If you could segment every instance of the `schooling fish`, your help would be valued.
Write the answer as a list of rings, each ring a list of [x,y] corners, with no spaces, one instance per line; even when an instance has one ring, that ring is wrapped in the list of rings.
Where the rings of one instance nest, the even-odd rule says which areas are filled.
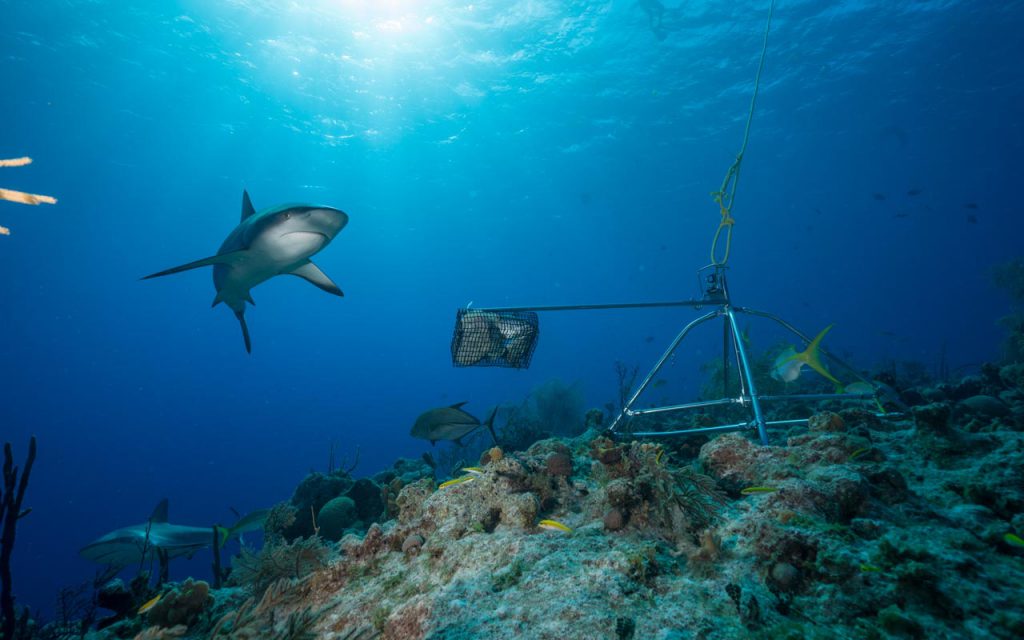
[[[207,266],[213,266],[213,276],[216,292],[213,307],[222,302],[232,309],[240,324],[247,352],[251,352],[251,342],[244,316],[246,302],[254,304],[250,291],[255,286],[277,275],[288,274],[300,277],[328,293],[344,296],[339,287],[309,259],[328,245],[348,223],[347,213],[335,208],[309,204],[288,204],[265,209],[257,213],[247,193],[243,191],[241,221],[223,242],[216,255],[149,275],[142,279],[149,279]]]
[[[841,384],[827,369],[821,361],[819,347],[823,338],[834,325],[830,325],[819,333],[804,351],[797,353],[793,347],[789,347],[776,358],[771,373],[773,378],[787,382],[793,382],[799,377],[803,366],[807,365],[837,385]]]
[[[483,424],[475,417],[460,408],[468,402],[461,402],[447,407],[441,407],[429,410],[420,415],[415,422],[410,433],[412,437],[429,440],[433,446],[438,440],[450,440],[461,446],[461,439],[481,426],[485,426],[491,433],[493,440],[497,442],[496,436],[493,428],[493,422],[497,411],[497,407],[492,411],[487,421]]]

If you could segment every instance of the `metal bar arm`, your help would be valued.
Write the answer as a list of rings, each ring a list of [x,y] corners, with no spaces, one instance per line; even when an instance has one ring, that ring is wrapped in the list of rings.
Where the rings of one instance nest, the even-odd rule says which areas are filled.
[[[535,312],[558,311],[591,310],[626,309],[649,308],[681,307],[700,308],[712,304],[716,304],[718,300],[696,300],[692,300],[657,302],[635,303],[621,303],[599,304],[540,306],[494,307],[471,307],[474,311],[498,313],[507,312]]]

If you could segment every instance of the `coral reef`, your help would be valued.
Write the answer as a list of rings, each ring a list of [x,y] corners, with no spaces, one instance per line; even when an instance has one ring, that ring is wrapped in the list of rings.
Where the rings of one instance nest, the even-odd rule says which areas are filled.
[[[228,583],[238,586],[244,585],[250,588],[256,593],[261,594],[274,583],[284,579],[301,579],[317,569],[326,565],[333,552],[317,535],[292,541],[277,540],[268,542],[257,553],[245,548],[232,562],[233,570]]]
[[[450,484],[438,484],[434,459],[404,460],[370,478],[312,474],[290,503],[277,506],[267,518],[265,547],[234,557],[229,589],[213,590],[197,614],[174,619],[157,611],[124,620],[92,637],[281,638],[401,639],[522,638],[654,639],[987,637],[1005,639],[1024,637],[1024,611],[1019,596],[1024,567],[1024,366],[983,366],[978,374],[904,390],[913,405],[903,414],[879,416],[865,403],[826,401],[804,423],[772,433],[772,446],[761,446],[746,432],[661,443],[610,439],[593,430],[573,438],[546,438],[519,449],[507,446],[482,451],[478,469]],[[309,537],[289,538],[298,521],[308,521]],[[165,594],[169,609],[178,602]]]
[[[1003,539],[1023,526],[1024,437],[1017,425],[1021,403],[1004,401],[1006,388],[995,389],[987,377],[978,393],[1000,399],[1011,412],[1000,417],[981,411],[995,426],[967,429],[979,415],[954,411],[955,402],[944,397],[899,420],[881,420],[863,409],[837,406],[785,434],[773,434],[779,444],[763,448],[742,434],[721,435],[703,445],[696,460],[678,458],[661,444],[614,441],[595,436],[539,441],[524,451],[485,456],[483,472],[471,481],[439,489],[425,477],[403,487],[394,501],[397,517],[341,540],[339,556],[311,574],[294,594],[289,587],[281,595],[281,615],[293,615],[308,607],[332,606],[310,629],[324,635],[370,622],[383,638],[531,637],[659,638],[967,636],[1018,637],[1024,621],[1014,590],[1022,577],[1021,552]],[[566,523],[573,533],[542,530],[537,525],[542,517]]]

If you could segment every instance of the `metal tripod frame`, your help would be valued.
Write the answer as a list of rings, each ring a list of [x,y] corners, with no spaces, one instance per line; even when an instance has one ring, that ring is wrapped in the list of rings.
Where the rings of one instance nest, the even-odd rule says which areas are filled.
[[[738,405],[749,408],[752,418],[746,422],[668,431],[632,432],[632,436],[645,437],[677,436],[718,433],[756,428],[762,445],[769,445],[767,427],[799,424],[806,420],[766,420],[761,403],[803,400],[826,400],[833,399],[866,400],[876,398],[875,393],[823,393],[776,395],[760,395],[757,390],[747,351],[736,318],[740,313],[767,318],[776,322],[808,343],[813,340],[784,320],[770,313],[733,305],[729,295],[723,267],[711,264],[700,271],[713,268],[714,272],[708,276],[704,300],[706,304],[715,304],[716,308],[686,324],[625,404],[609,428],[610,433],[616,433],[623,422],[631,417],[720,406]],[[723,392],[728,393],[730,349],[738,371],[739,388],[738,396],[644,409],[633,409],[633,406],[692,329],[718,317],[724,318],[723,350]],[[823,349],[819,349],[821,353],[865,383],[874,385],[852,367]]]
[[[558,311],[668,307],[689,307],[699,310],[711,306],[715,308],[685,325],[624,405],[609,428],[609,433],[616,434],[625,421],[632,417],[720,406],[741,406],[750,409],[751,419],[745,422],[667,431],[631,432],[632,436],[647,437],[681,436],[756,429],[762,445],[769,445],[767,427],[799,424],[807,420],[766,420],[762,408],[762,403],[804,400],[873,400],[878,398],[877,387],[852,367],[820,347],[818,352],[876,390],[876,393],[823,393],[776,395],[760,395],[757,391],[749,359],[736,318],[736,314],[746,314],[773,320],[809,344],[812,339],[781,318],[770,313],[733,305],[728,290],[724,265],[712,264],[697,271],[698,278],[703,294],[702,299],[670,302],[478,308],[482,312]],[[704,323],[719,317],[724,318],[723,349],[723,390],[728,394],[729,361],[731,355],[735,360],[739,382],[738,396],[644,409],[633,409],[634,405],[691,330]]]

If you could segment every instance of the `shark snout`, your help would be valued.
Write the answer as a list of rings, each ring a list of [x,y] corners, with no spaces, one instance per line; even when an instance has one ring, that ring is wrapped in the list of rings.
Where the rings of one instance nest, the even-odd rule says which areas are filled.
[[[315,226],[330,239],[333,239],[344,227],[347,223],[348,217],[345,213],[336,209],[324,208],[310,209],[304,213],[307,217],[310,224]]]

